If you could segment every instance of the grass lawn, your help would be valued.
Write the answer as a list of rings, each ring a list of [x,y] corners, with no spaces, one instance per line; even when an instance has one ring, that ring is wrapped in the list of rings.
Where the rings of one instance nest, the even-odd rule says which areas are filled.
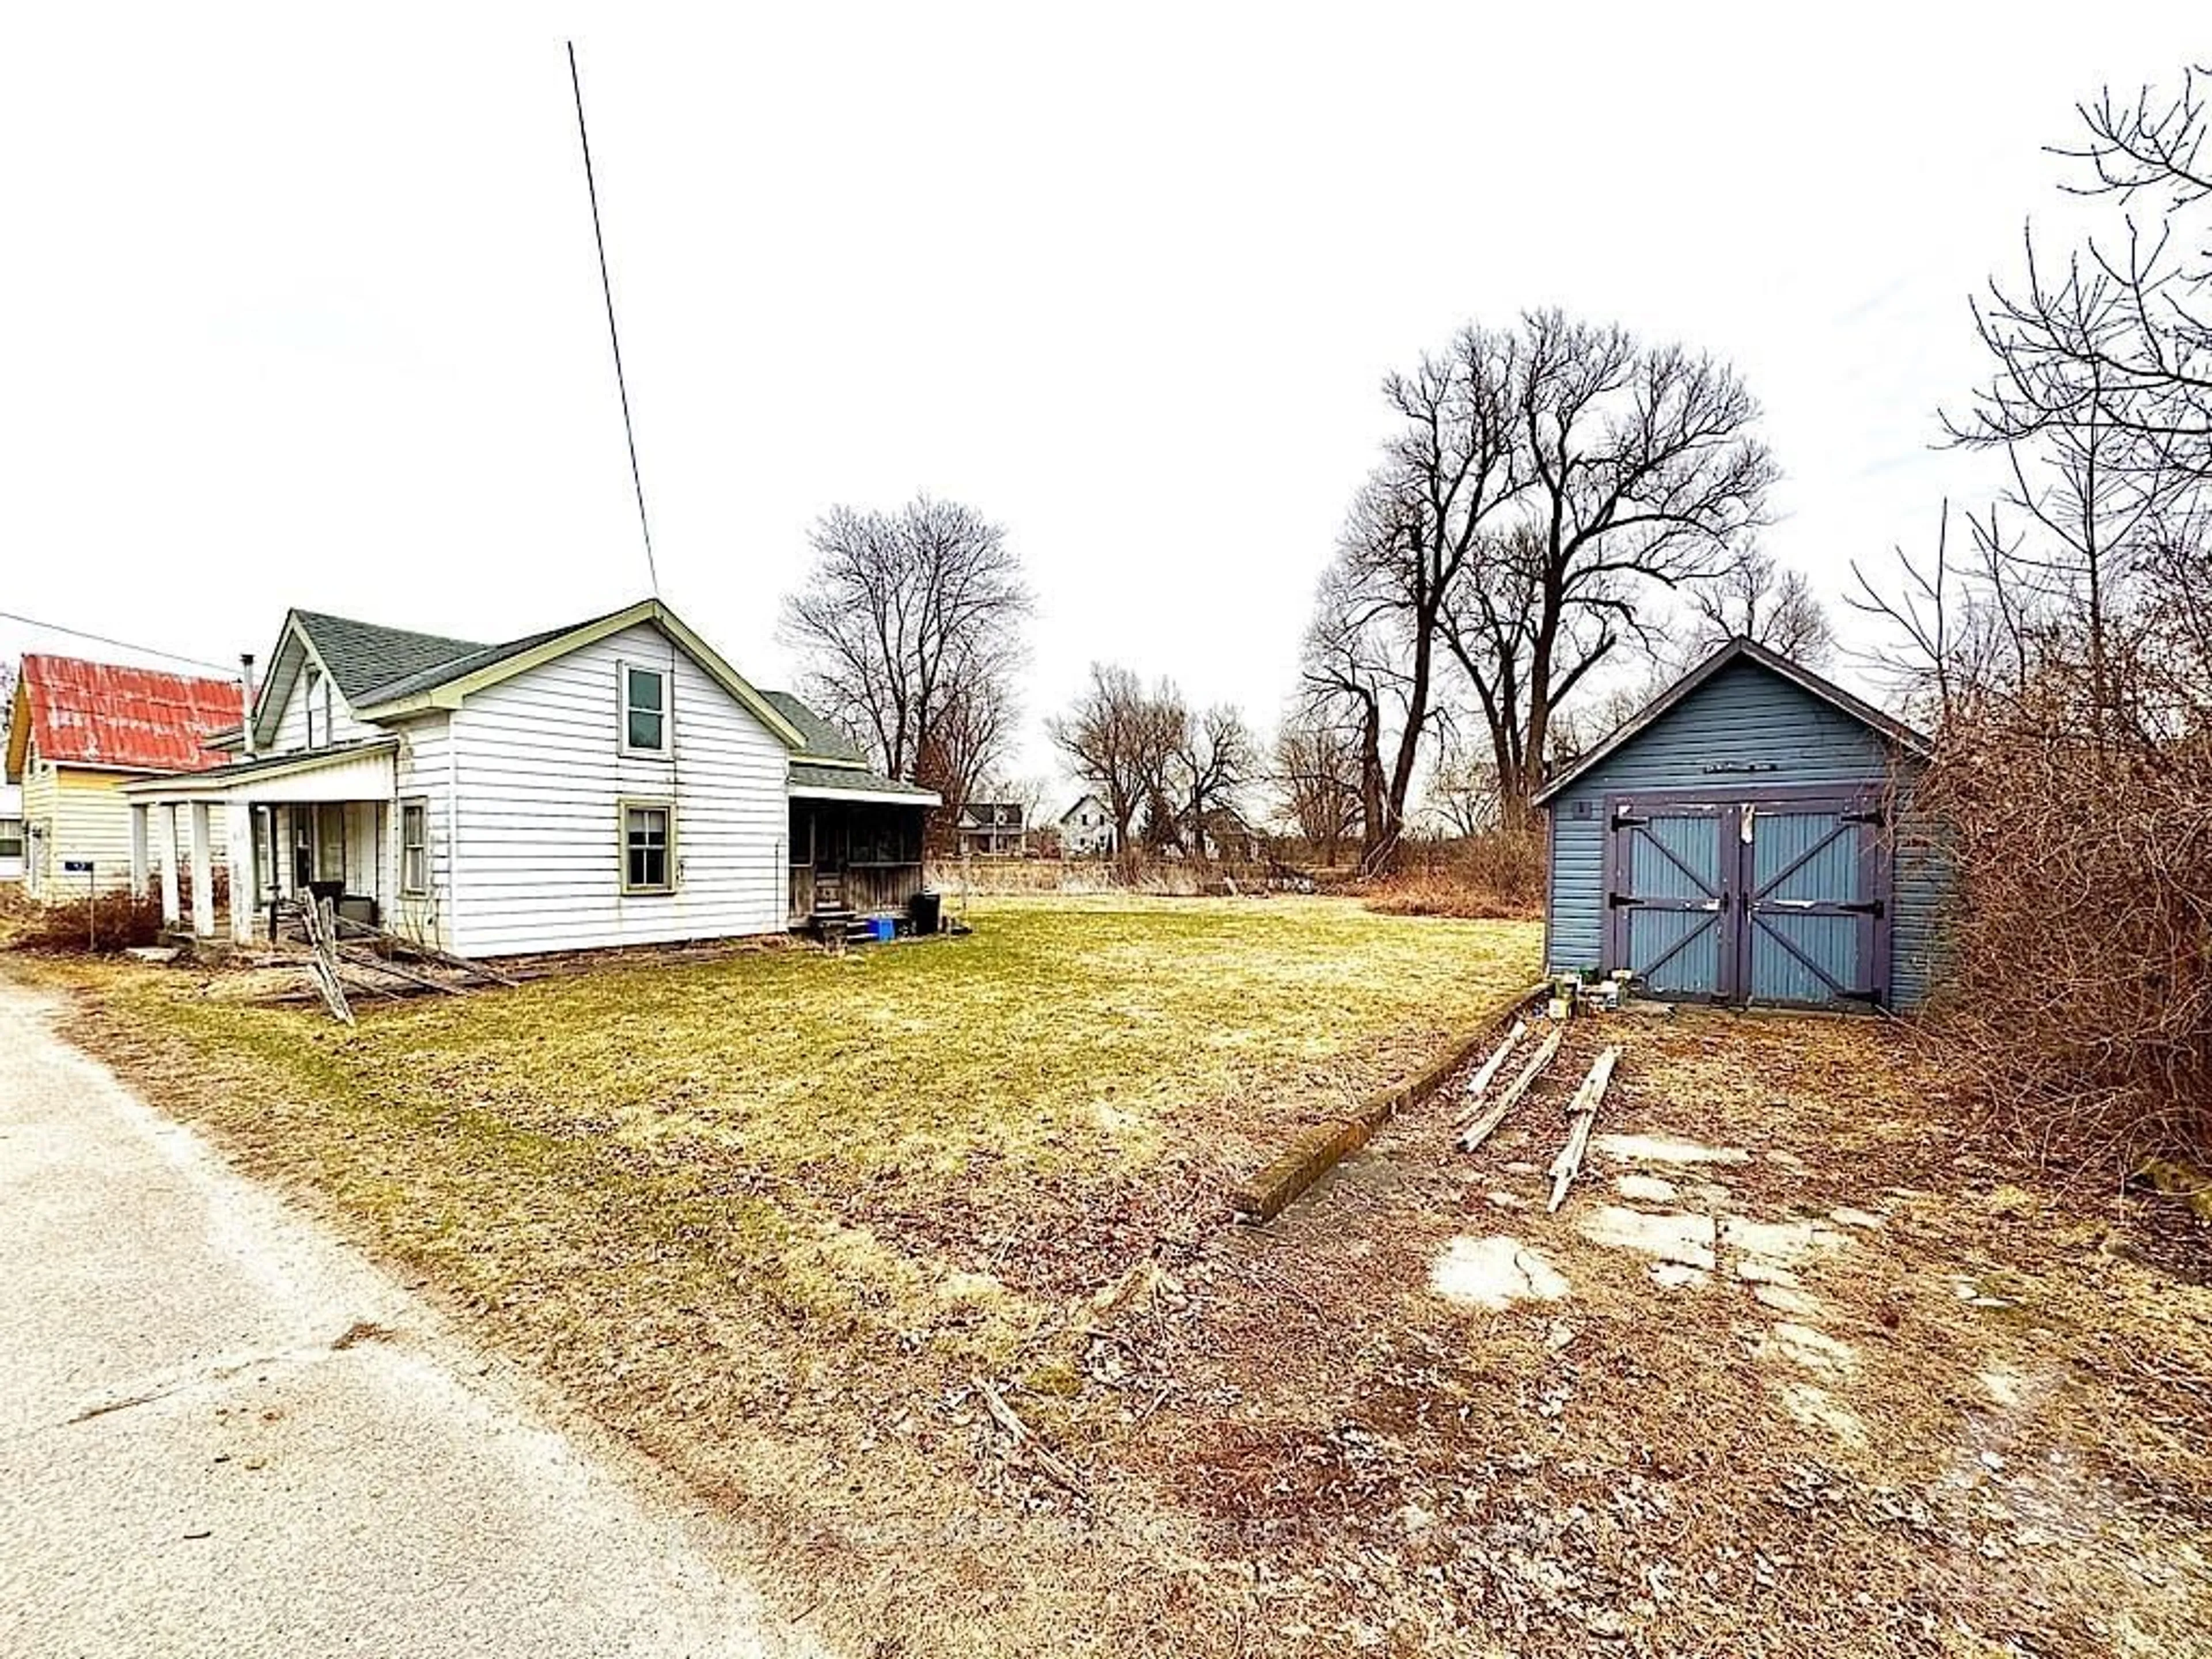
[[[1188,1587],[1171,1573],[1103,1613],[1100,1552],[1060,1529],[1006,1530],[1035,1501],[1033,1471],[1003,1456],[970,1380],[1000,1378],[1025,1417],[1078,1458],[1095,1455],[1132,1426],[1119,1396],[1085,1396],[1082,1300],[1173,1239],[1187,1247],[1220,1220],[1222,1182],[1264,1161],[1297,1124],[1414,1071],[1538,970],[1534,925],[1386,918],[1348,902],[1006,898],[977,902],[971,938],[832,957],[808,949],[758,950],[704,963],[628,965],[471,997],[363,1006],[358,1030],[235,996],[232,980],[106,966],[43,969],[89,991],[74,1030],[180,1116],[206,1126],[246,1166],[308,1195],[379,1252],[428,1277],[479,1328],[725,1504],[772,1570],[802,1567],[821,1624],[848,1637],[882,1627],[892,1607],[914,1651],[1020,1651],[1034,1642],[1127,1652],[1132,1626],[1170,1627]]]
[[[83,967],[40,971],[84,990],[72,1030],[163,1103],[439,1290],[482,1340],[520,1358],[706,1494],[786,1616],[855,1655],[1886,1655],[1976,1659],[2212,1653],[2212,1237],[2177,1204],[2052,1191],[1982,1147],[1948,1111],[1942,1054],[1889,1022],[1694,1014],[1580,1021],[1536,1091],[1477,1155],[1451,1149],[1455,1087],[1406,1114],[1267,1229],[1226,1225],[1218,1192],[1303,1121],[1415,1069],[1535,967],[1533,926],[1384,918],[1339,901],[999,901],[977,905],[972,939],[838,958],[783,950],[686,966],[632,966],[460,1000],[370,1008],[351,1034],[315,1013],[240,1004],[226,977]],[[1543,1207],[1565,1102],[1603,1043],[1625,1050],[1583,1181],[1557,1215]],[[1664,1262],[1620,1242],[1636,1216],[1703,1231],[1702,1260]],[[1551,1299],[1470,1300],[1462,1267],[1499,1252]],[[981,1378],[1077,1473],[1072,1491],[992,1419]]]

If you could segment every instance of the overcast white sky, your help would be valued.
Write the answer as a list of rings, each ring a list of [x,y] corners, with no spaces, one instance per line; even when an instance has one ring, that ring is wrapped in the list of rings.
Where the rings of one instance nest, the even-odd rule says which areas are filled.
[[[1272,720],[1291,685],[1313,580],[1386,423],[1376,382],[1462,323],[1553,303],[1732,359],[1759,397],[1785,481],[1769,547],[1839,593],[1847,561],[1929,540],[1959,458],[1932,451],[1935,407],[1978,376],[1966,295],[2014,254],[2024,217],[2056,212],[2047,142],[2069,138],[2075,99],[2173,73],[2212,46],[2201,7],[1921,4],[1904,7],[1152,7],[777,8],[738,15],[386,8],[335,24],[115,13],[75,35],[14,21],[0,65],[0,608],[221,661],[266,647],[288,605],[492,641],[613,608],[645,588],[561,42],[577,37],[664,595],[760,684],[792,678],[773,629],[815,515],[834,502],[892,505],[920,489],[972,501],[1007,526],[1039,594],[1024,769],[1051,768],[1039,724],[1105,658]],[[109,653],[0,621],[0,647]]]

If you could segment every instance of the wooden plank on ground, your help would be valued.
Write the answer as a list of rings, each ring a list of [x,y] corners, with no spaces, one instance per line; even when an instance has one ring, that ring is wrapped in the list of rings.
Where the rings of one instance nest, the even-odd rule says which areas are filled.
[[[450,995],[465,995],[467,988],[409,969],[358,947],[340,947],[339,955],[348,963]]]
[[[310,895],[301,903],[301,914],[310,947],[310,974],[333,1017],[349,1026],[356,1024],[337,970],[337,959],[332,923],[334,917],[322,908],[324,902]]]
[[[1526,1034],[1528,1027],[1525,1020],[1516,1019],[1510,1030],[1468,1082],[1467,1092],[1471,1101],[1478,1106],[1512,1048]]]
[[[1487,1110],[1481,1111],[1462,1128],[1457,1141],[1461,1150],[1472,1152],[1479,1147],[1520,1102],[1558,1054],[1564,1037],[1564,1026],[1555,1026],[1540,1047],[1534,1052],[1520,1073]]]
[[[1556,1213],[1581,1170],[1596,1115],[1621,1052],[1618,1044],[1602,1049],[1566,1110],[1570,1127],[1566,1141],[1551,1169],[1553,1182],[1547,1209]]]

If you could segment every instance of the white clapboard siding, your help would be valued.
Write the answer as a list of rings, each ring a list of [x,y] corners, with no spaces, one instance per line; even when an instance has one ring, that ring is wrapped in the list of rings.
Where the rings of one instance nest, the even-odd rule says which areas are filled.
[[[396,786],[387,834],[391,927],[403,934],[450,949],[457,948],[447,925],[452,887],[451,734],[447,714],[437,713],[411,720],[400,728],[401,744],[396,760]],[[430,876],[427,896],[408,896],[398,891],[403,865],[402,806],[418,799],[426,805]]]
[[[102,890],[127,888],[131,875],[131,822],[130,801],[119,793],[119,785],[141,775],[70,766],[47,767],[42,763],[27,769],[24,791],[27,853],[33,862],[25,873],[32,890],[43,898],[63,902],[85,896],[87,878],[65,872],[66,862],[90,860],[94,865],[93,884]],[[224,816],[219,804],[211,813],[210,847],[218,868],[223,860],[227,833]],[[189,861],[191,847],[189,821],[180,820],[179,860]]]
[[[307,683],[308,675],[304,668],[294,676],[275,727],[272,739],[262,752],[279,755],[308,749]],[[382,729],[360,721],[335,682],[326,682],[330,700],[331,732],[325,744],[384,736]]]
[[[785,925],[787,754],[780,742],[653,626],[642,624],[470,696],[450,722],[457,785],[453,805],[458,844],[447,852],[447,925],[453,949],[479,956],[639,945],[781,931]],[[677,891],[665,895],[623,895],[618,804],[624,799],[674,801]],[[623,755],[618,662],[667,668],[673,660],[673,761]]]

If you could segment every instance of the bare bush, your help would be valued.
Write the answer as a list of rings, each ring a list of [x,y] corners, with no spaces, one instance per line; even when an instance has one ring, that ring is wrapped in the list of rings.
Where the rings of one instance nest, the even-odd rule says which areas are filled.
[[[1950,875],[1947,981],[1931,1010],[1989,1118],[2021,1141],[2087,1171],[2135,1168],[2155,1152],[2200,1156],[2212,1143],[2212,453],[2205,448],[2203,313],[2212,301],[2212,267],[2167,260],[2171,250],[2209,246],[2204,182],[2187,171],[2205,130],[2203,109],[2188,87],[2179,101],[2085,106],[2086,148],[2061,153],[2091,163],[2089,191],[2143,205],[2160,200],[2144,169],[2167,169],[2162,227],[2126,226],[2127,257],[2112,257],[2093,239],[2055,283],[2031,250],[2025,279],[1997,286],[1978,313],[1993,374],[1950,429],[1958,442],[2000,455],[2009,481],[1992,506],[1965,515],[1965,547],[1954,553],[1949,536],[1887,586],[1860,574],[1859,605],[1887,618],[1900,645],[1892,655],[1936,737],[1915,804]]]
[[[1349,890],[1363,896],[1369,908],[1391,915],[1483,919],[1536,920],[1542,916],[1546,897],[1547,849],[1542,834],[1522,830],[1501,829],[1474,836],[1411,841],[1405,845],[1396,867],[1387,875],[1358,883]]]
[[[156,944],[163,925],[159,896],[134,897],[128,890],[113,890],[76,902],[33,906],[10,932],[13,947],[50,953],[111,953]]]

